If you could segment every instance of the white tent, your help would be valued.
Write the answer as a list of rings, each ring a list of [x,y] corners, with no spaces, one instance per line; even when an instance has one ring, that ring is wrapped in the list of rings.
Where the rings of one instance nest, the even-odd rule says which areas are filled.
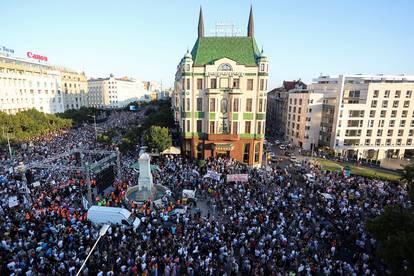
[[[181,150],[179,148],[175,147],[174,148],[173,146],[165,150],[161,153],[162,155],[171,154],[177,155],[181,154]]]

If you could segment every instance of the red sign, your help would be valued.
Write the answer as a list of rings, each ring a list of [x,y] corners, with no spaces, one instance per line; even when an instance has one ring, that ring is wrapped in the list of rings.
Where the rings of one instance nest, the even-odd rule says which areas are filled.
[[[48,61],[48,58],[45,56],[40,55],[36,54],[34,54],[31,52],[27,52],[27,56],[30,58],[36,59],[42,61]]]

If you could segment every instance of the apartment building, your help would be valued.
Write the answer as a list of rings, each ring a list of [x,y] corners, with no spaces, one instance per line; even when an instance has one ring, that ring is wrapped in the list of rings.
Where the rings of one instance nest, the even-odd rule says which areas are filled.
[[[386,158],[400,158],[413,155],[414,149],[413,139],[414,133],[414,103],[413,99],[414,83],[414,76],[400,75],[359,75],[322,76],[315,79],[310,88],[313,92],[323,94],[323,102],[320,131],[318,137],[319,145],[328,146],[335,150],[338,155],[356,158],[379,160]]]
[[[183,152],[194,158],[206,158],[212,156],[224,156],[234,158],[247,164],[255,166],[260,164],[262,160],[262,151],[265,128],[266,108],[266,97],[268,73],[268,64],[266,56],[259,51],[254,38],[253,18],[252,9],[250,13],[247,37],[234,36],[228,37],[205,37],[203,15],[200,9],[198,29],[198,38],[191,52],[187,52],[181,60],[177,68],[175,79],[175,89],[171,99],[175,118],[180,127],[183,141]]]
[[[120,78],[116,78],[111,74],[108,78],[104,78],[88,79],[88,99],[90,107],[97,107],[118,108],[122,108],[128,105],[129,103],[142,100],[143,101],[148,99],[148,93],[144,90],[144,86],[143,82],[139,81],[126,77]]]
[[[280,136],[284,136],[286,133],[286,124],[288,113],[287,111],[289,91],[293,89],[306,89],[306,84],[299,80],[288,81],[284,81],[281,87],[276,88],[272,90],[267,93],[267,100],[266,123],[266,136],[276,138]]]
[[[88,94],[87,96],[88,89],[88,85],[87,78],[84,72],[78,72],[62,67],[54,67],[61,72],[60,74],[62,89],[64,105],[64,110],[73,109],[78,109],[82,107],[88,107]]]
[[[286,131],[285,138],[294,145],[306,150],[314,150],[318,142],[318,137],[320,129],[322,113],[323,93],[315,93],[314,91],[306,89],[292,89],[288,91],[287,100],[287,115],[285,127]]]

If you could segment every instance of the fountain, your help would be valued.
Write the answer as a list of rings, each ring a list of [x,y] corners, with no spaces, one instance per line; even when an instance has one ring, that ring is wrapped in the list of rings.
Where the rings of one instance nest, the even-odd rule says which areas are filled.
[[[127,200],[131,200],[138,205],[142,205],[145,201],[149,200],[153,201],[157,205],[161,203],[161,199],[164,195],[167,189],[163,186],[158,184],[154,184],[153,181],[151,171],[150,158],[149,154],[142,150],[141,149],[140,155],[138,161],[139,166],[139,170],[138,185],[133,186],[128,188],[126,194]]]

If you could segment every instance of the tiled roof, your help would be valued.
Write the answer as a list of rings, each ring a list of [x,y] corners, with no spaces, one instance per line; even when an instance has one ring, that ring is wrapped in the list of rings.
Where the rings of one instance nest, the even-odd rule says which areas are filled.
[[[191,53],[193,58],[194,65],[203,65],[210,64],[216,60],[223,58],[228,58],[235,61],[239,64],[247,65],[249,66],[256,65],[256,59],[260,53],[253,37],[201,37],[197,39]]]

